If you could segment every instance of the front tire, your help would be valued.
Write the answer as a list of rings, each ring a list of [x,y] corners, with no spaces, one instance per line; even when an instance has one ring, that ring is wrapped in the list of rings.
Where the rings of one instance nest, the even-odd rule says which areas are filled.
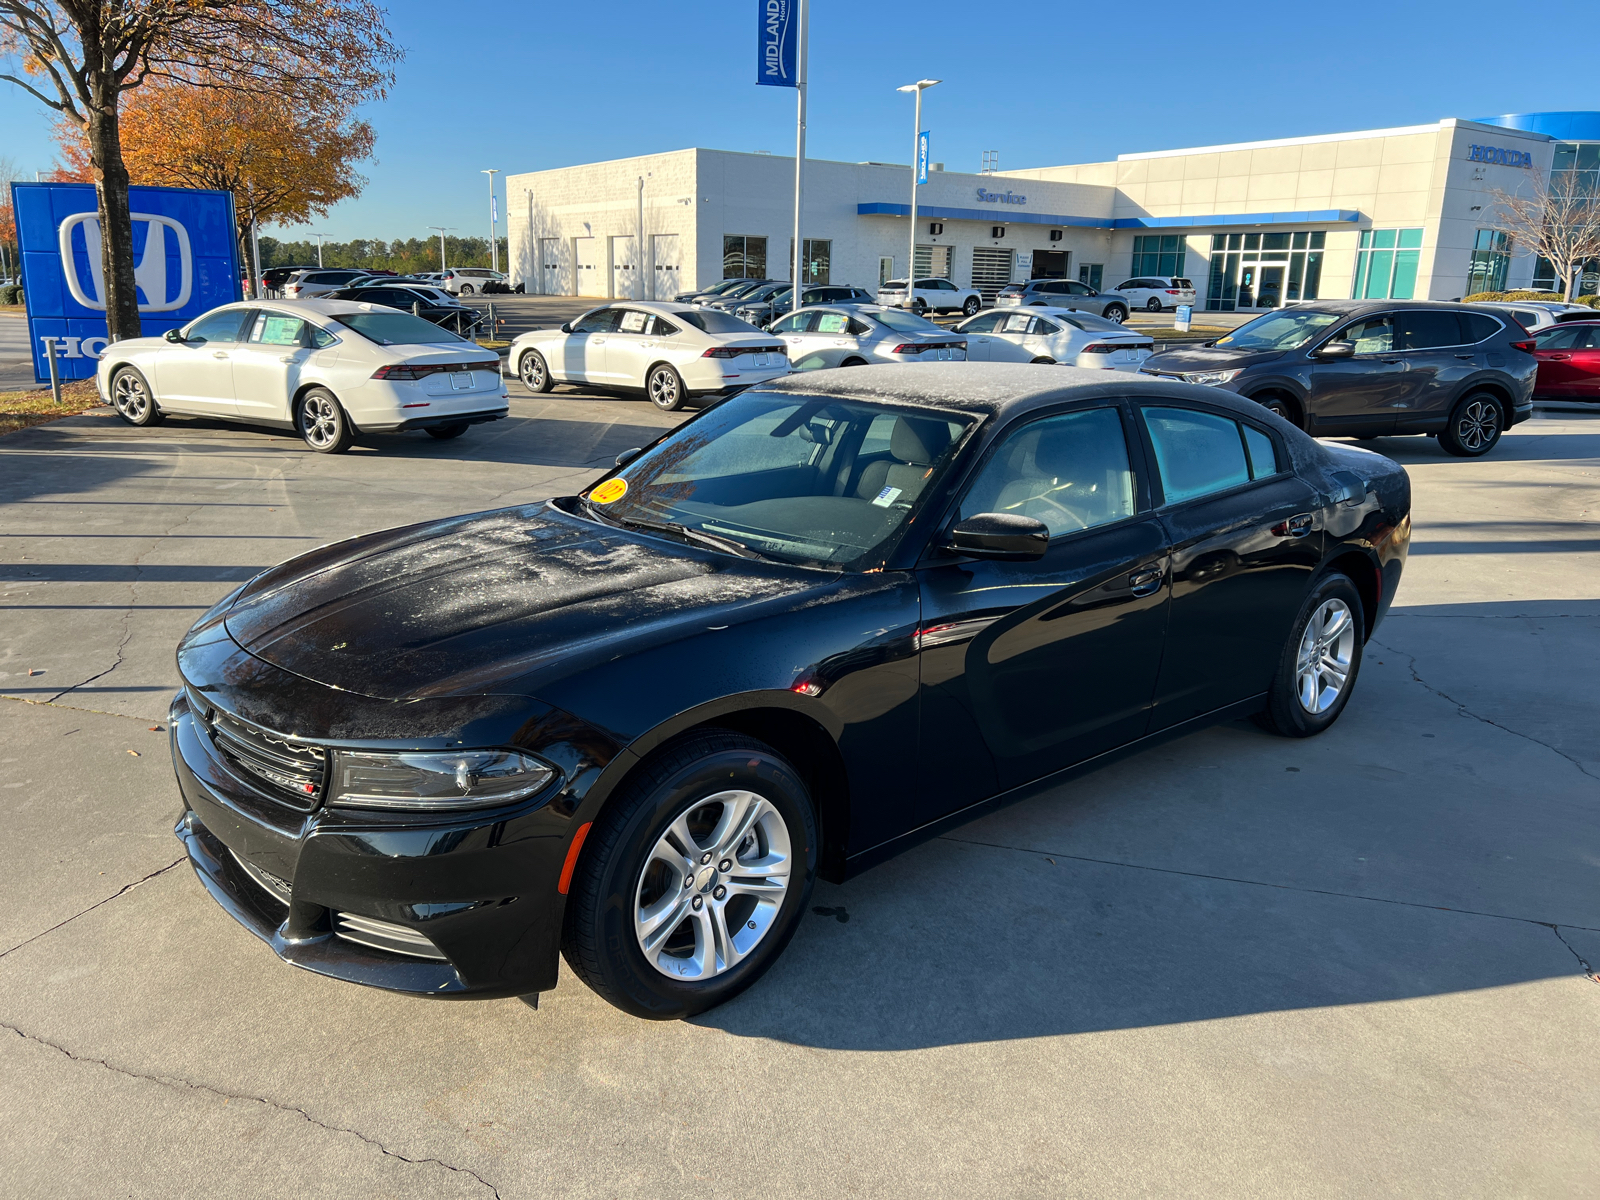
[[[547,365],[541,354],[535,350],[529,350],[523,354],[518,365],[518,374],[525,387],[536,393],[548,393],[553,385]]]
[[[925,316],[928,310],[926,302],[920,298],[915,298],[912,303],[911,310],[915,315],[921,316]]]
[[[296,403],[296,426],[307,446],[314,451],[325,454],[342,454],[349,449],[354,439],[349,421],[338,399],[326,388],[314,387],[305,392]]]
[[[163,418],[147,382],[141,373],[133,367],[121,367],[113,374],[110,385],[113,406],[122,419],[133,426],[144,427],[160,423]]]
[[[1457,457],[1472,458],[1484,456],[1497,444],[1503,431],[1503,412],[1498,401],[1491,395],[1481,392],[1469,395],[1461,400],[1454,409],[1445,430],[1438,435],[1439,444],[1450,454]]]
[[[970,317],[976,314],[980,309],[981,305],[980,300],[976,297],[968,297],[963,305],[962,310],[964,316]]]
[[[1160,301],[1155,298],[1151,298],[1147,303],[1146,307],[1148,311],[1155,313],[1161,312],[1163,307]]]
[[[687,397],[687,391],[680,374],[670,364],[658,364],[651,369],[646,381],[646,392],[653,404],[663,411],[675,411],[681,408]]]
[[[470,295],[474,293],[474,289],[472,285],[468,284],[463,284],[459,290],[459,295]]]
[[[1129,314],[1127,309],[1120,305],[1109,305],[1104,312],[1104,319],[1116,324],[1120,324],[1126,321]]]
[[[761,741],[725,730],[708,730],[685,738],[639,769],[595,822],[585,842],[566,910],[562,952],[573,971],[602,998],[634,1016],[669,1021],[701,1013],[745,990],[770,968],[795,932],[811,892],[817,859],[816,823],[808,791],[792,765]]]
[[[1269,692],[1266,709],[1255,718],[1264,729],[1284,737],[1307,738],[1327,730],[1337,719],[1350,699],[1360,667],[1365,633],[1365,615],[1360,595],[1353,582],[1342,573],[1330,573],[1317,582],[1302,606],[1288,638]]]

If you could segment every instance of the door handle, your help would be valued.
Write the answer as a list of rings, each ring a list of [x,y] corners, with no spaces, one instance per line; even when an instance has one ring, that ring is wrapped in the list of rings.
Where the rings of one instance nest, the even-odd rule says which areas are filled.
[[[1404,360],[1382,359],[1379,361],[1386,365],[1406,365]]]
[[[1287,520],[1273,527],[1270,532],[1279,537],[1286,537],[1302,538],[1308,535],[1312,530],[1314,522],[1312,515],[1307,513],[1294,515]]]
[[[1549,361],[1566,361],[1570,360],[1572,356],[1569,354],[1553,353],[1549,355]]]
[[[295,362],[296,360],[295,356],[291,355],[285,355],[287,356],[282,356],[277,360],[281,363],[289,364]]]
[[[219,350],[213,352],[213,357],[217,359],[226,359],[229,357],[227,353]]]
[[[1474,355],[1466,354],[1456,354],[1456,358],[1468,361],[1473,361],[1475,357]]]
[[[1164,576],[1164,567],[1154,566],[1141,569],[1130,574],[1127,581],[1134,596],[1148,596],[1159,590]]]

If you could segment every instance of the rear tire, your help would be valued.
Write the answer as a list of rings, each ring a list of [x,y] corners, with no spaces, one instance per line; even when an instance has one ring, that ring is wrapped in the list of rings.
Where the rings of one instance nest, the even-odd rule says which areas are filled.
[[[1147,311],[1158,313],[1162,311],[1163,307],[1160,301],[1155,298],[1151,298],[1146,305]]]
[[[1273,394],[1269,394],[1258,397],[1251,397],[1261,406],[1298,428],[1304,429],[1298,407],[1295,402],[1285,397]]]
[[[810,896],[817,860],[816,824],[809,793],[795,769],[770,746],[732,731],[711,729],[690,735],[639,768],[595,821],[584,843],[566,909],[561,949],[572,971],[606,1001],[637,1017],[661,1020],[681,1019],[708,1010],[750,987],[777,959],[795,931]],[[727,830],[753,818],[748,833]]]
[[[1464,397],[1453,410],[1446,428],[1438,436],[1439,445],[1455,457],[1473,458],[1485,455],[1498,443],[1504,428],[1504,414],[1498,401],[1488,393],[1478,392]]]
[[[841,363],[841,367],[857,367],[867,365],[866,361],[858,358],[850,358]]]
[[[1046,356],[1040,356],[1030,361],[1036,365],[1055,365],[1056,360]]]
[[[447,425],[427,427],[426,431],[432,438],[442,441],[454,439],[465,433],[469,427],[467,422]]]
[[[1109,305],[1104,312],[1104,319],[1116,324],[1120,324],[1126,321],[1129,314],[1127,309],[1120,305]]]
[[[459,290],[459,295],[470,295],[474,293],[474,289],[472,285],[468,284],[463,284]]]
[[[963,314],[969,317],[975,315],[980,309],[981,305],[979,299],[975,297],[969,297],[965,302],[962,309]]]
[[[297,400],[295,407],[297,429],[309,448],[319,453],[330,454],[342,454],[349,449],[354,439],[349,421],[338,399],[325,388],[315,387],[310,389]]]
[[[529,350],[524,353],[519,361],[518,368],[519,378],[528,389],[536,393],[548,393],[553,385],[547,365],[541,354],[535,350]]]
[[[110,389],[113,406],[120,417],[131,426],[142,427],[158,424],[163,418],[152,392],[142,373],[130,366],[120,367],[111,377]]]
[[[646,392],[653,404],[662,411],[675,411],[681,408],[687,397],[686,388],[680,375],[671,365],[662,363],[652,367],[646,379]]]
[[[1304,738],[1323,732],[1339,718],[1353,691],[1361,664],[1366,625],[1362,602],[1357,588],[1347,576],[1336,572],[1324,576],[1313,586],[1293,624],[1269,691],[1266,708],[1254,718],[1263,729],[1284,737]]]
[[[928,310],[926,302],[920,298],[915,298],[912,303],[911,310],[915,315],[921,316],[925,316]]]

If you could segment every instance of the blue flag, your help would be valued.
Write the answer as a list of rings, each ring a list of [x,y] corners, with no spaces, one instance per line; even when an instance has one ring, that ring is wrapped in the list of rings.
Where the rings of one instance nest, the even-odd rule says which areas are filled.
[[[924,184],[928,183],[930,140],[930,131],[921,131],[918,135],[917,174],[917,184]]]
[[[797,87],[797,31],[794,27],[798,0],[757,0],[758,18],[758,56],[757,83],[763,86]]]

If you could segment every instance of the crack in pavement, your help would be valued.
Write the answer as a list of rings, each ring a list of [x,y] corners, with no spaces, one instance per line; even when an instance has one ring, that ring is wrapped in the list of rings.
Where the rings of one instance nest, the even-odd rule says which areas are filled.
[[[1556,923],[1534,918],[1397,899],[1393,898],[1221,875],[1100,858],[1052,850],[1021,847],[941,834],[940,840],[1038,856],[1043,856],[1205,880],[1392,905],[1432,911],[1448,912],[1516,922],[1556,929]],[[1590,932],[1600,932],[1600,928],[1580,926],[1564,921],[1562,927]]]
[[[1389,645],[1377,642],[1375,638],[1368,643],[1405,658],[1413,681],[1431,693],[1457,707],[1459,715],[1469,717],[1549,750],[1570,763],[1581,773],[1591,778],[1600,780],[1600,776],[1589,770],[1581,760],[1549,743],[1472,711],[1463,703],[1423,680],[1416,668],[1416,656]]]
[[[1559,926],[1552,924],[1548,926],[1562,943],[1575,957],[1589,980],[1600,985],[1600,974],[1565,938],[1561,933]],[[1571,925],[1570,928],[1580,928]]]
[[[470,1168],[456,1166],[436,1157],[413,1158],[389,1148],[377,1139],[352,1128],[334,1125],[318,1119],[300,1107],[279,1102],[266,1097],[235,1092],[178,1077],[143,1073],[116,1065],[105,1059],[76,1054],[63,1045],[44,1037],[29,1033],[8,1022],[0,1022],[0,1027],[11,1032],[23,1040],[52,1049],[73,1062],[98,1066],[127,1078],[149,1082],[174,1090],[186,1089],[210,1094],[224,1099],[256,1103],[270,1109],[298,1116],[311,1125],[333,1133],[348,1134],[377,1149],[384,1155],[414,1165],[434,1164],[450,1171],[468,1176],[486,1188],[496,1200],[501,1200],[497,1187]]]
[[[0,952],[0,959],[42,938],[102,906],[111,902],[141,885],[171,870],[187,860],[186,855],[124,886],[117,891],[54,925]]]

